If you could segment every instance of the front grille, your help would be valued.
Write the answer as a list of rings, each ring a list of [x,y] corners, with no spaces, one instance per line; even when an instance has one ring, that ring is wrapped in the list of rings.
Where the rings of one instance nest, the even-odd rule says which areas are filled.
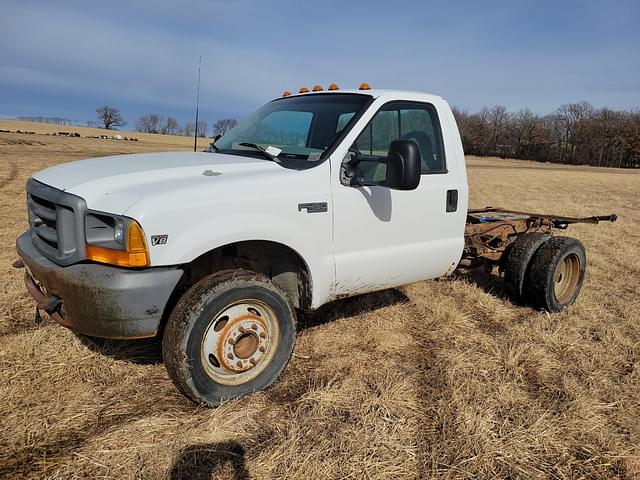
[[[86,202],[79,197],[31,179],[27,182],[27,204],[31,237],[34,244],[47,258],[61,265],[67,265],[84,259],[84,216],[86,209]]]

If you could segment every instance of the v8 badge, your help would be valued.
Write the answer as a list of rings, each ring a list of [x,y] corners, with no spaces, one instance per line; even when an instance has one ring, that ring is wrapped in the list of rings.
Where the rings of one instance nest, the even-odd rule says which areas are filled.
[[[166,244],[168,240],[168,235],[166,234],[162,234],[164,235],[152,235],[151,238],[151,245],[153,246]]]

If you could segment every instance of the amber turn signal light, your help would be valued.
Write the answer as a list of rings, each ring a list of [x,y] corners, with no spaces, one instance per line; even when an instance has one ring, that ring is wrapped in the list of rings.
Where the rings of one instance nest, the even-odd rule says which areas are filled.
[[[143,231],[136,221],[131,221],[127,227],[126,250],[113,249],[91,244],[86,244],[86,253],[87,259],[102,263],[118,266],[127,267],[144,267],[149,266],[150,262]]]

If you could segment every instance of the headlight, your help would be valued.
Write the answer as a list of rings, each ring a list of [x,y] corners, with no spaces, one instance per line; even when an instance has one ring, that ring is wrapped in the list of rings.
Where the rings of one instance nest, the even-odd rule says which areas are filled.
[[[125,245],[125,225],[123,220],[121,219],[116,219],[116,222],[114,230],[114,240],[120,245]]]
[[[97,262],[127,267],[143,267],[149,265],[149,257],[143,230],[135,220],[125,217],[97,212],[88,212],[85,218],[86,246],[86,258]]]

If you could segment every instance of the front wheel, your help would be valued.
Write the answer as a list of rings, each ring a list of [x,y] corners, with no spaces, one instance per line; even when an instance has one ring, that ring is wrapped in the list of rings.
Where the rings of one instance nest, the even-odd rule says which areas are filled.
[[[285,293],[263,275],[244,270],[228,270],[211,275],[199,281],[185,293],[172,313],[165,328],[163,343],[163,357],[169,376],[180,391],[196,402],[216,406],[223,400],[239,397],[267,387],[275,381],[284,369],[290,357],[295,341],[295,313]]]

